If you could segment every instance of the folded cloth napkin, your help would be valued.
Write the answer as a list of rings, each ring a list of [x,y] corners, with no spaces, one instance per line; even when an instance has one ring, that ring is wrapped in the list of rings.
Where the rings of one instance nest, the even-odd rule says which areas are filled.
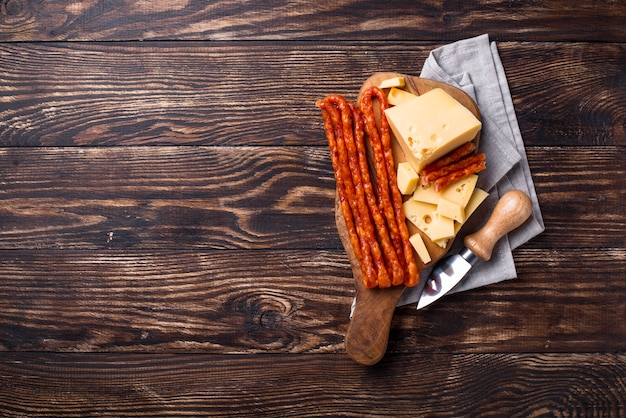
[[[463,246],[464,236],[477,230],[484,224],[500,196],[510,189],[521,189],[532,199],[533,207],[530,219],[500,240],[494,249],[491,260],[487,262],[479,261],[465,278],[450,293],[462,291],[518,277],[511,251],[544,231],[544,225],[507,81],[495,42],[491,42],[487,34],[459,41],[433,50],[425,62],[420,77],[440,81],[461,88],[475,100],[480,110],[483,124],[478,152],[486,153],[487,169],[480,173],[477,186],[489,192],[489,196],[466,222],[451,247],[449,254],[458,253]],[[418,287],[406,289],[397,306],[401,306],[417,302],[431,269],[421,272],[422,278]]]

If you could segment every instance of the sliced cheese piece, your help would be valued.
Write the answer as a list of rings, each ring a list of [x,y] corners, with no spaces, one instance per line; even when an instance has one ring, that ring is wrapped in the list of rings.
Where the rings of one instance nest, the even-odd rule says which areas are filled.
[[[436,88],[411,100],[385,110],[385,114],[392,130],[402,149],[407,159],[418,173],[424,166],[450,152],[464,143],[471,141],[482,127],[481,122],[466,108],[442,89]]]
[[[434,188],[432,183],[428,184],[430,185],[424,186],[419,184],[416,188],[413,194],[412,199],[417,201],[434,204],[436,205],[441,197],[441,193],[434,192]]]
[[[436,211],[441,215],[452,219],[462,224],[465,220],[465,212],[463,207],[457,203],[446,199],[442,197],[438,201],[437,207]]]
[[[412,199],[410,199],[403,203],[403,208],[406,218],[422,231],[433,241],[448,238],[454,237],[454,222],[452,219],[442,216],[436,211],[437,207],[436,205],[416,201]]]
[[[450,239],[451,238],[447,238],[443,239],[434,241],[435,243],[436,244],[442,248],[445,248],[447,245]]]
[[[398,164],[397,175],[397,179],[398,187],[400,191],[403,195],[409,195],[413,193],[416,187],[419,180],[419,176],[408,162],[403,162]]]
[[[384,89],[382,88],[403,87],[405,86],[405,81],[404,77],[394,77],[382,81],[379,85],[379,88]]]
[[[449,201],[457,204],[463,208],[465,208],[473,193],[478,179],[477,175],[474,174],[459,180],[451,184],[441,191],[441,197]]]
[[[475,188],[473,193],[471,197],[464,210],[465,214],[465,219],[467,220],[479,206],[488,196],[489,194],[483,190],[478,188]],[[455,234],[459,232],[463,224],[464,223],[455,223]]]
[[[415,250],[423,263],[426,264],[431,261],[431,257],[420,234],[416,233],[409,238],[409,240]]]
[[[387,96],[389,105],[396,106],[418,97],[418,96],[411,93],[410,92],[393,87],[390,90]]]

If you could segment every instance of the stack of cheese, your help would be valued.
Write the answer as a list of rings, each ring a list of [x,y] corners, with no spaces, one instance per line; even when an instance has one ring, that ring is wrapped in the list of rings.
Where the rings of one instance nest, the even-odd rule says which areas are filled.
[[[404,81],[401,77],[385,81],[380,87],[389,88],[388,99],[392,107],[384,111],[393,133],[403,152],[406,161],[398,164],[397,178],[400,191],[409,198],[405,200],[403,207],[406,218],[436,244],[444,248],[450,239],[456,235],[465,221],[487,196],[486,192],[476,187],[478,175],[471,175],[449,185],[436,193],[432,185],[422,186],[419,180],[419,173],[424,167],[449,153],[465,143],[474,139],[482,126],[480,121],[466,108],[442,89],[436,88],[418,97],[400,88],[404,86]],[[431,258],[419,233],[412,235],[410,240],[419,256],[424,263],[430,262]]]

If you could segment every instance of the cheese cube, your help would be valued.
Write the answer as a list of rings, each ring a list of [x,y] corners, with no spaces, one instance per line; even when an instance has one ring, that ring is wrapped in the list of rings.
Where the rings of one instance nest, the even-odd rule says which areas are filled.
[[[452,219],[462,224],[465,220],[465,213],[464,208],[459,205],[458,203],[449,201],[443,197],[439,199],[437,206],[437,212],[441,215]]]
[[[409,198],[403,205],[403,209],[406,218],[427,235],[432,241],[448,238],[454,237],[454,220],[440,215],[436,210],[436,205],[416,201]]]
[[[425,265],[431,261],[431,257],[420,234],[419,233],[412,235],[409,239],[410,242],[420,258]]]
[[[463,208],[465,208],[473,193],[478,179],[478,175],[474,174],[452,183],[443,190],[441,192],[441,197],[451,202],[456,203]]]
[[[413,194],[412,199],[417,201],[434,204],[436,205],[441,197],[441,193],[435,192],[434,187],[432,183],[426,186],[424,186],[420,183],[416,188]]]
[[[437,88],[411,100],[385,110],[385,114],[392,130],[402,149],[407,159],[418,173],[425,166],[474,138],[482,126],[481,122],[466,108],[442,89]]]
[[[418,174],[414,170],[409,162],[398,163],[397,175],[397,179],[398,187],[400,191],[403,195],[408,195],[412,193],[415,189],[417,185],[419,178]]]
[[[395,88],[391,88],[387,96],[388,102],[391,106],[396,106],[413,99],[417,98],[418,96],[411,93],[407,91],[399,89],[394,87]]]
[[[405,85],[405,81],[404,77],[393,77],[395,78],[390,78],[382,81],[379,86],[381,89],[385,88],[400,87],[404,87]]]

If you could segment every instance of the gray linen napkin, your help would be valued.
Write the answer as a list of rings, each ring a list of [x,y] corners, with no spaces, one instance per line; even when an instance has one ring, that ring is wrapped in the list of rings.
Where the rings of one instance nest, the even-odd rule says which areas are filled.
[[[499,241],[489,262],[479,262],[461,282],[449,293],[467,290],[517,277],[512,251],[543,231],[544,225],[514,108],[504,70],[498,54],[495,42],[490,43],[488,34],[463,40],[433,50],[425,62],[420,77],[444,82],[461,88],[475,100],[480,110],[483,124],[479,150],[487,155],[487,169],[480,173],[477,186],[489,192],[489,196],[461,229],[448,254],[454,254],[462,248],[464,236],[477,230],[484,224],[500,196],[510,189],[523,190],[533,201],[533,211],[529,220]],[[400,306],[417,302],[432,267],[422,272],[421,285],[405,291],[398,304]]]

